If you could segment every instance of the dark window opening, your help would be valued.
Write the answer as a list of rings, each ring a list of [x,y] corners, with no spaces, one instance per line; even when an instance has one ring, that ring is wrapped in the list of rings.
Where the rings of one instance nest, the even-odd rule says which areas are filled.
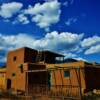
[[[15,76],[17,75],[14,73],[12,73],[13,78]]]
[[[23,72],[23,65],[22,63],[19,67],[21,72],[22,74]]]
[[[52,84],[51,85],[52,81],[52,74],[51,70],[49,74],[48,72],[48,84],[49,88],[50,88]]]
[[[11,87],[11,79],[7,79],[7,89],[10,89]]]
[[[17,57],[16,59],[16,56],[14,56],[13,61],[16,61]]]
[[[70,71],[69,70],[65,70],[64,73],[64,77],[70,77]]]

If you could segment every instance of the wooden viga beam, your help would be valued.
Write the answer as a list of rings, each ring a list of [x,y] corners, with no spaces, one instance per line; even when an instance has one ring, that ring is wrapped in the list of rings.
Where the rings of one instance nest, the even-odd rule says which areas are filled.
[[[42,72],[49,71],[47,72],[51,71],[60,70],[64,70],[77,69],[78,70],[82,68],[78,67],[76,68],[70,67],[71,68],[62,67],[58,67],[56,68],[52,68],[44,69],[32,70],[23,70],[26,72]]]

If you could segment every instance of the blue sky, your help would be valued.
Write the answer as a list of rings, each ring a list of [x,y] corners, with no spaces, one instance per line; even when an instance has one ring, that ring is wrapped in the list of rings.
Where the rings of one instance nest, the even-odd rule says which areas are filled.
[[[49,50],[64,54],[67,58],[72,58],[86,60],[91,62],[95,61],[100,63],[100,1],[98,0],[0,0],[0,62],[1,64],[6,62],[6,56],[8,51],[11,50],[22,47],[27,46],[35,49],[44,50]]]

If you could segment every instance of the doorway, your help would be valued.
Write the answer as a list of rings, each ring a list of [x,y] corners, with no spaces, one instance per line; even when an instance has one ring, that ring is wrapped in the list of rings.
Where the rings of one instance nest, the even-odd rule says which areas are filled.
[[[11,79],[7,79],[7,89],[11,89]]]

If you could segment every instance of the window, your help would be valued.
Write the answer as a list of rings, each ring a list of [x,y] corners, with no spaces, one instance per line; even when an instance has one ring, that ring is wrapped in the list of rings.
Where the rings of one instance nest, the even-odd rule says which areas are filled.
[[[65,70],[64,73],[64,77],[70,77],[70,71],[69,70]]]
[[[50,71],[49,75],[49,79],[48,83],[49,89],[51,87],[52,83],[52,72]]]
[[[14,56],[13,61],[16,61],[17,57],[16,59],[16,56]]]
[[[23,72],[23,65],[22,63],[19,67],[21,72],[22,74]]]
[[[14,73],[12,73],[13,78],[15,76],[17,75]]]

